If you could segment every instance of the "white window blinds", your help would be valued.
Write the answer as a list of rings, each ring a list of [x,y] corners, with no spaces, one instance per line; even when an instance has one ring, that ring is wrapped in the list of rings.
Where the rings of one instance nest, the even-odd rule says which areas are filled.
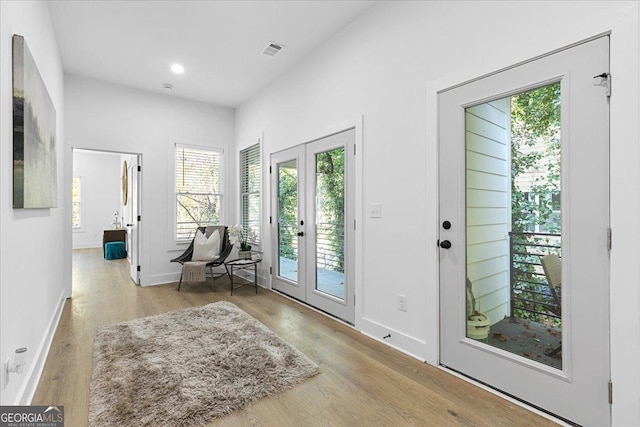
[[[260,244],[260,232],[261,192],[260,142],[254,145],[240,151],[240,215],[241,225],[246,236],[248,236],[251,243],[256,244]]]
[[[202,149],[176,145],[175,158],[176,184],[176,241],[187,241],[192,239],[198,226],[215,225],[220,224],[222,207],[221,173],[222,151],[217,149]]]

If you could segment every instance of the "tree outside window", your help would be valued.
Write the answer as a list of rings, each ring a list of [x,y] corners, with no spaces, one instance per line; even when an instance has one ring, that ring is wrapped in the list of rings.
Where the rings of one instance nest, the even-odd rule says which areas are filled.
[[[218,225],[221,221],[222,200],[221,179],[221,173],[222,151],[217,149],[203,149],[181,146],[177,145],[176,150],[175,166],[176,174],[176,241],[188,241],[192,239],[198,226]]]

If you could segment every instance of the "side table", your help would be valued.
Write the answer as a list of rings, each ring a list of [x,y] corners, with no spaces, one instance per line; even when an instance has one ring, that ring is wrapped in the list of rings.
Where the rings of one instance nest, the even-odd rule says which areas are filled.
[[[253,267],[254,276],[254,280],[253,285],[255,288],[257,295],[258,291],[258,281],[257,266],[263,259],[235,259],[225,262],[225,265],[230,269],[229,273],[231,282],[231,295],[233,295],[234,287],[239,288],[243,286],[249,286],[253,284],[249,283],[243,283],[236,286],[234,283],[234,269],[239,270],[247,270]]]

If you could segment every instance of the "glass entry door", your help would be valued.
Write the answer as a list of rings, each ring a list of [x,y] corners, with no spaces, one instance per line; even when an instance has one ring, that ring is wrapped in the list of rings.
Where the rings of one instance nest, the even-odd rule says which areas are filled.
[[[303,145],[271,155],[272,192],[274,213],[272,217],[272,225],[275,229],[272,235],[274,240],[273,278],[272,285],[274,289],[281,291],[294,298],[304,301],[306,294],[306,290],[304,286],[306,279],[305,269],[306,265],[304,261],[306,253],[304,234],[305,185],[305,151]]]
[[[608,69],[608,37],[603,37],[443,92],[439,95],[440,293],[440,356],[441,364],[579,425],[611,425],[608,395],[609,372],[608,293],[609,161],[607,77]]]
[[[355,130],[349,130],[272,155],[272,189],[274,197],[272,204],[277,221],[273,225],[276,231],[273,264],[277,266],[273,276],[273,288],[353,324],[355,318],[354,303],[354,272],[353,268],[354,246],[353,235],[354,231],[353,162],[352,155],[355,138]]]

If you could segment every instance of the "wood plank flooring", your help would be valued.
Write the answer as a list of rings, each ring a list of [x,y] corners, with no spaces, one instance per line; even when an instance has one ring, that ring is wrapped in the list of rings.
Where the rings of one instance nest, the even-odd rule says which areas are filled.
[[[129,279],[129,266],[126,260],[105,261],[99,248],[73,251],[73,297],[66,302],[41,379],[32,403],[36,405],[64,404],[67,427],[88,425],[89,390],[92,367],[92,345],[96,329],[109,324],[223,300],[232,302],[260,321],[319,365],[321,374],[283,393],[266,398],[242,410],[217,420],[210,425],[236,426],[544,426],[556,425],[550,421],[429,365],[420,362],[377,342],[342,324],[268,290],[260,289],[257,295],[252,287],[242,287],[229,296],[228,280],[218,281],[215,287],[211,284],[184,284],[180,292],[176,292],[176,284],[147,287],[136,286]]]

